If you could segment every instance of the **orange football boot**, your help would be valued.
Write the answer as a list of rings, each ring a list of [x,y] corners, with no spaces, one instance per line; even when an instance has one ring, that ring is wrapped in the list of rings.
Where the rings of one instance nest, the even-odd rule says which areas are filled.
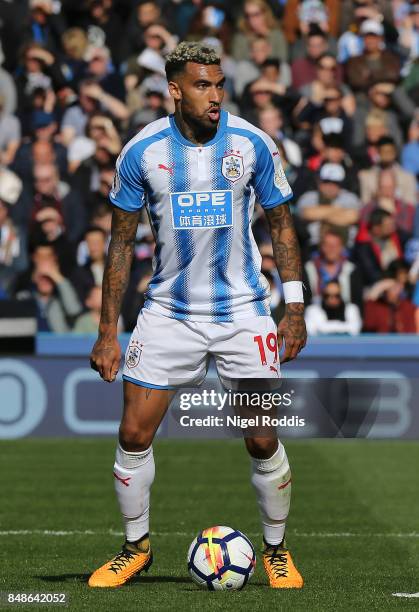
[[[290,553],[285,545],[285,541],[279,545],[269,545],[264,540],[263,561],[264,567],[269,579],[270,588],[302,588],[304,582],[302,577],[294,564]]]
[[[142,546],[141,549],[134,544],[126,542],[123,546],[122,550],[111,560],[95,571],[90,577],[88,584],[91,587],[96,587],[109,588],[121,586],[138,574],[143,571],[147,572],[153,562],[153,557],[150,545],[147,538],[147,542],[141,541]],[[148,549],[144,544],[148,543]]]

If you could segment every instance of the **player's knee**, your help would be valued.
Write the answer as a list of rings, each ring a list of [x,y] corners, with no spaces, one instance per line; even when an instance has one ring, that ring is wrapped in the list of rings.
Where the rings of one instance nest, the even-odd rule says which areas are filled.
[[[250,455],[255,458],[266,459],[271,457],[276,452],[278,445],[278,440],[275,438],[246,438],[245,440],[247,449]]]
[[[132,425],[122,423],[119,432],[119,441],[122,448],[129,452],[140,452],[146,450],[151,446],[153,439],[153,433]]]

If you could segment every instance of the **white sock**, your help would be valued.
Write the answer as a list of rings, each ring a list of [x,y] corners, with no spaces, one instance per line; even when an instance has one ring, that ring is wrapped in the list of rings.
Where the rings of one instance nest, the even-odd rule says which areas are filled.
[[[149,510],[150,488],[154,480],[155,468],[152,446],[141,452],[127,452],[118,444],[114,468],[115,488],[119,503],[120,509],[124,519],[126,536],[127,541],[134,542],[149,532]]]
[[[286,520],[289,513],[291,494],[291,473],[284,445],[279,441],[279,445],[277,450],[270,459],[258,459],[252,457],[251,474],[251,482],[255,489],[262,520],[264,539],[270,544],[276,545],[281,543],[284,538]]]

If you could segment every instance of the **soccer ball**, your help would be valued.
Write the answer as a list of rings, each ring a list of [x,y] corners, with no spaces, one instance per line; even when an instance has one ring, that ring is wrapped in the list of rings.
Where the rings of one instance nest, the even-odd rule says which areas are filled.
[[[199,586],[211,590],[238,590],[244,587],[254,572],[256,561],[255,549],[249,539],[241,532],[225,526],[216,526],[203,530],[193,541],[188,552],[188,569],[193,581]]]

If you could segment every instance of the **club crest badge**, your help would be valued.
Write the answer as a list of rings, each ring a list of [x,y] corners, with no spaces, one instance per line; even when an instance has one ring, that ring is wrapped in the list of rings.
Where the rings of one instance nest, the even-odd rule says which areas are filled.
[[[242,177],[244,173],[244,169],[243,158],[241,155],[230,153],[232,154],[226,154],[222,159],[222,175],[227,179],[232,182],[236,182]]]
[[[126,355],[126,364],[128,368],[135,368],[139,363],[142,351],[138,343],[134,343],[129,345]]]

